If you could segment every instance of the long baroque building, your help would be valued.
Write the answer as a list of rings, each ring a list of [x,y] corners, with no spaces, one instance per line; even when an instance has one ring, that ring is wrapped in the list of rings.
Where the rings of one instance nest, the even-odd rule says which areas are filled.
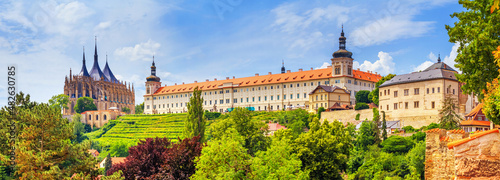
[[[65,109],[63,113],[65,115],[73,115],[75,112],[74,107],[78,98],[83,97],[91,97],[97,107],[97,110],[107,110],[111,107],[115,107],[121,110],[124,106],[130,109],[133,114],[135,111],[135,94],[134,87],[130,83],[119,81],[114,75],[109,67],[107,60],[103,70],[100,69],[98,61],[97,46],[96,42],[95,47],[94,62],[89,74],[86,67],[85,50],[83,50],[83,62],[81,70],[79,74],[73,75],[70,68],[70,75],[65,77],[64,94],[69,96],[69,101],[67,105],[70,109]]]
[[[199,87],[202,92],[203,101],[203,109],[218,112],[224,112],[231,108],[238,107],[250,107],[258,111],[272,111],[281,110],[285,108],[301,108],[308,109],[313,106],[311,109],[315,110],[320,107],[328,108],[326,104],[309,104],[309,93],[315,89],[318,85],[335,86],[340,87],[348,91],[350,95],[350,104],[355,104],[355,93],[361,90],[373,90],[376,82],[381,79],[381,75],[368,71],[353,70],[353,62],[352,53],[346,50],[346,39],[342,30],[339,40],[339,50],[333,53],[332,64],[326,68],[305,70],[301,69],[295,72],[287,71],[283,65],[280,74],[273,74],[270,72],[265,75],[255,74],[255,76],[239,78],[231,77],[227,77],[221,80],[214,79],[213,81],[207,80],[203,82],[197,82],[185,84],[166,85],[162,86],[160,78],[156,76],[156,67],[153,59],[150,76],[146,78],[146,93],[144,96],[144,114],[178,113],[187,112],[187,104],[195,87]]]

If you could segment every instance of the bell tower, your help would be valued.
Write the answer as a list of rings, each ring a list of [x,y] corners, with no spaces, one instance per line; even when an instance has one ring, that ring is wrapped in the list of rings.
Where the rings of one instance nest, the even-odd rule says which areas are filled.
[[[353,65],[352,52],[346,50],[346,38],[344,35],[343,28],[343,24],[342,27],[341,35],[339,38],[339,50],[335,51],[332,55],[334,57],[331,59],[332,63],[332,75],[333,77],[340,76],[353,76],[353,71],[352,67]]]
[[[154,60],[154,56],[153,55],[153,60],[151,68],[151,75],[146,78],[146,95],[151,95],[155,93],[161,86],[160,78],[156,76],[156,68]]]

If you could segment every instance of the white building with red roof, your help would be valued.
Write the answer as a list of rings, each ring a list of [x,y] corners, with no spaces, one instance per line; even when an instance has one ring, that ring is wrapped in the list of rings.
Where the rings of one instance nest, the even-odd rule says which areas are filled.
[[[309,93],[319,85],[337,86],[346,90],[350,93],[350,104],[355,104],[355,93],[361,90],[373,90],[376,82],[380,80],[382,76],[376,73],[369,71],[366,72],[353,69],[353,62],[352,53],[346,50],[346,41],[343,30],[339,39],[339,50],[333,53],[331,60],[332,65],[322,69],[316,69],[306,70],[300,69],[296,72],[292,72],[282,67],[280,74],[273,74],[270,72],[265,75],[256,74],[253,76],[240,78],[228,77],[222,80],[213,79],[213,81],[207,80],[203,82],[196,82],[187,84],[161,85],[160,78],[156,76],[156,67],[153,60],[151,68],[151,75],[147,77],[146,88],[146,93],[144,96],[144,114],[150,114],[177,113],[187,112],[187,104],[196,86],[202,91],[203,103],[203,108],[210,111],[225,112],[230,108],[239,107],[252,107],[257,111],[274,111],[283,109],[291,106],[309,108]]]

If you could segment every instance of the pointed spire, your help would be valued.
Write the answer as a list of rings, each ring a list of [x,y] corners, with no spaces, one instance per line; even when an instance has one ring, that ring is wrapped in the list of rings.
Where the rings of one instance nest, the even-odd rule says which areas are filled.
[[[342,23],[342,27],[341,36],[344,36],[343,25]]]
[[[85,49],[83,45],[83,58],[82,62],[83,60],[81,71],[79,74],[79,76],[85,76],[89,77],[90,76],[87,70],[86,65],[85,53]]]
[[[155,66],[154,58],[154,54],[153,56],[153,59],[152,66]]]
[[[440,53],[438,53],[438,60],[437,60],[439,64],[441,62],[440,55]]]
[[[286,70],[284,66],[284,61],[282,58],[282,62],[281,73],[285,73]]]
[[[95,47],[94,62],[93,66],[90,72],[90,77],[94,79],[95,80],[99,80],[103,79],[105,81],[110,81],[103,73],[100,68],[98,62],[97,45],[97,38],[95,35]]]

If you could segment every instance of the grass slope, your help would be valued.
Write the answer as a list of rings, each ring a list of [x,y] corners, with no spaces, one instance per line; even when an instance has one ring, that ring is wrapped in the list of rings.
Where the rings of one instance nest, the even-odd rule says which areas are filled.
[[[127,115],[119,117],[117,120],[111,120],[117,124],[110,128],[106,131],[104,127],[96,131],[87,134],[88,137],[94,141],[98,141],[102,145],[110,145],[119,141],[124,141],[136,144],[140,140],[147,138],[166,137],[175,142],[182,134],[182,131],[184,127],[184,122],[187,114],[184,113],[180,114],[173,114],[151,115]]]

